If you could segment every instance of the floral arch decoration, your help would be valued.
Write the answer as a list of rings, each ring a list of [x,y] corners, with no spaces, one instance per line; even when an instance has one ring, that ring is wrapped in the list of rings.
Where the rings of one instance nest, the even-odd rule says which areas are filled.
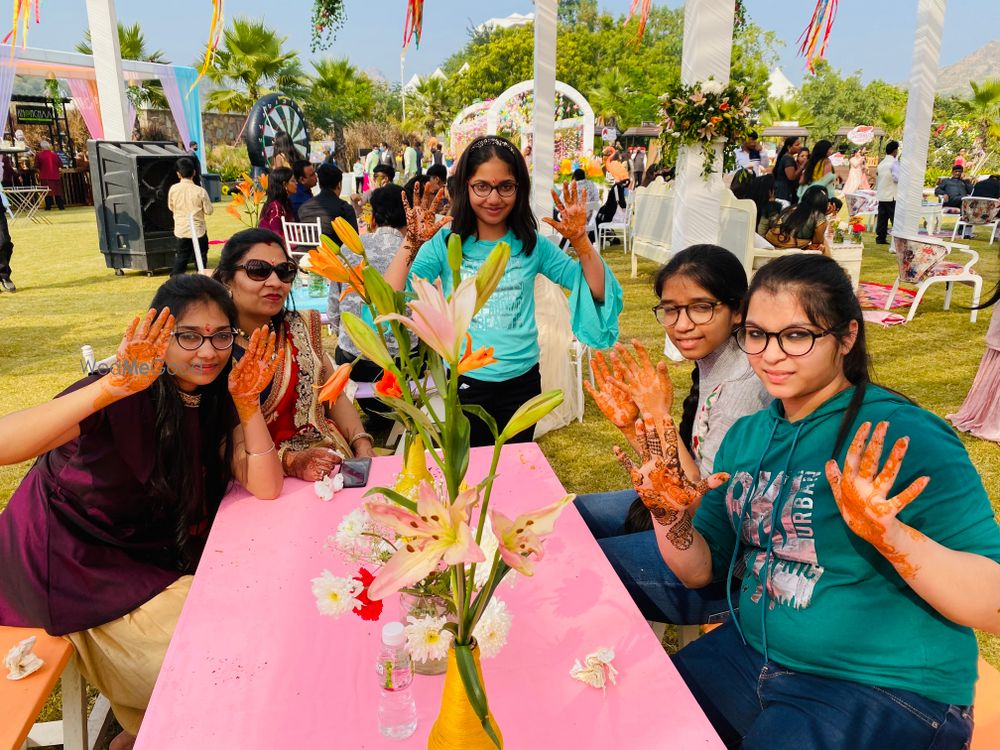
[[[474,102],[460,111],[453,120],[449,133],[450,149],[456,160],[471,141],[477,137],[487,133],[487,121],[486,112],[491,107],[493,100]]]

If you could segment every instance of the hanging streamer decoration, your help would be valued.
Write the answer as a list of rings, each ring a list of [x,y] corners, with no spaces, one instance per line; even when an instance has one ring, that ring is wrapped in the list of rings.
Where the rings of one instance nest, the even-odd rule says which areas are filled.
[[[838,0],[818,0],[809,24],[797,41],[800,43],[798,53],[806,58],[806,67],[815,74],[815,60],[823,57],[825,53],[837,9]]]
[[[25,47],[32,8],[34,9],[34,19],[36,24],[40,23],[40,0],[13,0],[13,18],[12,29],[2,40],[2,44],[10,43],[11,47],[10,53],[12,57],[19,38],[18,30],[21,26],[20,38],[22,47]]]
[[[343,0],[314,0],[312,19],[312,33],[310,47],[312,52],[329,49],[337,32],[342,27],[346,17]]]
[[[626,19],[626,25],[632,18],[639,8],[639,26],[635,42],[637,46],[641,43],[648,20],[651,8],[651,0],[632,0],[628,17]]]
[[[404,29],[404,34],[403,47],[407,49],[412,38],[416,37],[416,47],[419,48],[422,30],[423,12],[424,0],[407,0],[407,10]]]
[[[212,66],[222,35],[224,28],[223,5],[224,0],[212,0],[213,7],[213,11],[208,43],[207,43],[205,56],[197,77],[189,89],[188,93],[194,90],[201,79],[205,76]]]

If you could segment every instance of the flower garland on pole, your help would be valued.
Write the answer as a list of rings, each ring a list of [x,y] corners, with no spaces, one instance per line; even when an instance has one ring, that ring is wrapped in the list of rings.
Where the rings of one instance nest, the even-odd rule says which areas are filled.
[[[679,82],[660,97],[660,109],[663,125],[661,140],[664,161],[668,163],[676,158],[678,147],[682,145],[701,145],[704,158],[702,176],[707,180],[712,172],[714,160],[713,144],[721,138],[734,142],[750,131],[750,98],[743,86],[733,82],[724,84],[711,78],[688,86]]]

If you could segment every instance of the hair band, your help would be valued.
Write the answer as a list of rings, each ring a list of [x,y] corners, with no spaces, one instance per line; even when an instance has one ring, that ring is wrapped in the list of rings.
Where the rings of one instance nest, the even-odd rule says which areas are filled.
[[[477,150],[488,145],[496,147],[503,147],[512,153],[516,153],[516,150],[510,142],[496,137],[491,136],[483,138],[472,146],[472,150]]]

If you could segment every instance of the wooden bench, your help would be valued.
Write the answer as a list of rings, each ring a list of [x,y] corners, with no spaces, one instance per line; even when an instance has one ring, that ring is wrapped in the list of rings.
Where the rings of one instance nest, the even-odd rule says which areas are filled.
[[[0,723],[0,750],[20,750],[61,744],[66,750],[92,750],[107,728],[110,706],[106,698],[100,696],[90,717],[87,712],[87,696],[85,683],[77,667],[73,648],[68,640],[50,635],[41,629],[0,626],[0,658],[15,645],[28,637],[35,636],[36,642],[33,651],[45,663],[38,671],[18,681],[7,680],[5,674],[0,677],[0,705],[4,719]],[[60,678],[63,714],[62,721],[34,723]]]

